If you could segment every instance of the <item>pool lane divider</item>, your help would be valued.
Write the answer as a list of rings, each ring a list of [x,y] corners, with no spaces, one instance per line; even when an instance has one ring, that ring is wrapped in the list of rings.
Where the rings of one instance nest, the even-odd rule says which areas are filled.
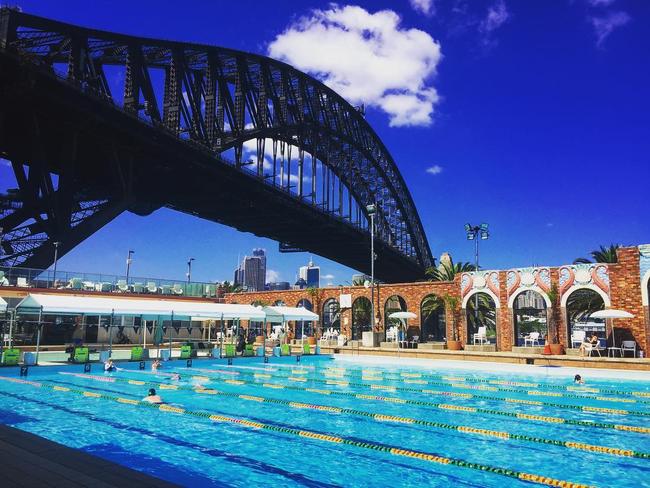
[[[0,380],[49,390],[74,394],[95,399],[99,399],[133,406],[142,407],[161,412],[207,419],[216,422],[228,423],[246,428],[272,431],[304,438],[344,445],[425,461],[433,463],[477,470],[547,486],[567,488],[589,488],[590,485],[572,482],[485,464],[469,462],[462,459],[443,456],[433,453],[401,448],[373,442],[369,442],[315,431],[273,425],[249,420],[245,418],[217,415],[202,411],[194,411],[162,404],[160,405],[147,402],[100,394],[72,388],[55,386],[45,383],[0,376]]]
[[[588,421],[549,416],[526,414],[479,407],[468,407],[417,400],[369,395],[364,394],[295,386],[264,382],[261,387],[272,389],[285,389],[293,391],[302,391],[322,395],[327,395],[390,403],[414,405],[446,410],[453,410],[465,413],[483,414],[508,417],[537,422],[571,425],[590,428],[611,429],[649,435],[650,428],[630,425]],[[234,385],[259,386],[259,382],[217,378],[213,378],[209,381],[217,381]],[[517,400],[516,403],[530,403],[526,400]],[[73,374],[60,372],[60,374]]]
[[[540,383],[511,381],[509,380],[491,380],[469,376],[455,376],[434,374],[412,373],[402,372],[399,376],[395,373],[388,372],[384,373],[380,370],[372,370],[371,376],[375,376],[379,379],[423,378],[427,378],[442,379],[447,381],[458,382],[485,383],[493,385],[498,385],[558,390],[588,393],[596,393],[650,398],[650,391],[629,391],[610,389],[604,389],[573,385],[569,386],[559,385],[552,385]],[[335,373],[342,374],[356,375],[343,368],[334,368],[328,367],[323,370]],[[641,403],[650,403],[646,402],[641,401]]]
[[[240,394],[205,388],[180,385],[170,385],[162,383],[150,382],[146,385],[157,387],[161,389],[171,389],[185,391],[191,391],[198,394],[207,394],[240,399],[260,403],[283,405],[298,409],[307,409],[337,414],[351,415],[364,417],[375,421],[417,425],[439,429],[456,431],[465,434],[499,438],[505,440],[515,440],[556,446],[618,456],[631,457],[645,459],[650,459],[650,454],[633,450],[550,439],[507,432],[476,428],[469,426],[451,424],[398,416],[379,414],[348,408],[277,399],[253,395]],[[101,377],[79,373],[60,373],[80,378],[94,380]],[[113,378],[115,382],[133,384],[131,380],[124,378]]]
[[[531,400],[467,393],[449,392],[447,391],[388,385],[383,385],[324,379],[261,373],[252,373],[241,371],[240,375],[264,379],[281,378],[289,381],[306,383],[310,381],[334,386],[355,387],[393,392],[400,392],[419,393],[431,395],[438,395],[483,400],[539,406],[611,415],[625,415],[645,417],[650,417],[650,412],[577,405]],[[201,368],[193,368],[197,371],[221,374],[221,370]],[[140,373],[134,369],[133,373]]]

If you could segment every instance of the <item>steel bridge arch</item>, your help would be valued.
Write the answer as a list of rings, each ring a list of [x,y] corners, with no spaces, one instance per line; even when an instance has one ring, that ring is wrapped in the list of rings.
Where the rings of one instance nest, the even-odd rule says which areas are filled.
[[[418,214],[409,191],[389,151],[365,119],[362,113],[321,82],[282,62],[258,55],[221,47],[142,38],[81,27],[38,17],[5,8],[0,13],[0,50],[18,54],[22,60],[50,70],[85,93],[100,97],[152,126],[194,146],[200,146],[218,158],[231,149],[234,153],[233,166],[243,168],[243,144],[250,139],[271,139],[293,145],[327,166],[353,196],[366,221],[356,223],[360,228],[367,227],[366,204],[381,203],[377,220],[379,241],[423,270],[433,264],[433,258]],[[122,98],[113,93],[104,67],[123,67],[125,73]],[[258,143],[257,164],[264,158]],[[163,83],[156,83],[155,73],[162,74]],[[38,245],[52,245],[50,238]]]

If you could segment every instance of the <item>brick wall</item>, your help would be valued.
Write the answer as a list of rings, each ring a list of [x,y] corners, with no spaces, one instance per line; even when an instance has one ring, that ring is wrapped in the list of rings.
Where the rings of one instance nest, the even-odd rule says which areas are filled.
[[[618,253],[618,263],[609,266],[610,274],[610,286],[611,308],[625,310],[636,316],[631,319],[618,319],[614,320],[616,328],[623,328],[629,329],[642,350],[647,351],[648,341],[648,329],[641,298],[640,265],[640,255],[637,246],[629,248],[619,248]]]

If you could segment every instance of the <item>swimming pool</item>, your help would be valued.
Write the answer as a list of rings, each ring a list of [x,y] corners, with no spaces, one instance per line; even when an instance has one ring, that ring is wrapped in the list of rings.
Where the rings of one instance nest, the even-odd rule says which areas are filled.
[[[532,482],[562,486],[562,481],[599,486],[640,486],[650,478],[650,382],[637,378],[628,380],[588,377],[587,385],[574,385],[569,370],[486,371],[450,367],[443,363],[384,365],[377,361],[333,360],[328,357],[303,357],[299,363],[295,358],[274,358],[266,365],[258,358],[236,359],[231,367],[219,360],[195,360],[189,369],[184,361],[172,361],[157,373],[138,369],[138,363],[122,363],[118,372],[106,374],[97,365],[87,374],[82,366],[32,368],[24,379],[14,370],[0,370],[0,422],[182,485],[201,486],[285,485],[328,486],[525,486]],[[155,407],[139,401],[153,386],[167,404]],[[171,378],[172,371],[181,374],[180,382]]]

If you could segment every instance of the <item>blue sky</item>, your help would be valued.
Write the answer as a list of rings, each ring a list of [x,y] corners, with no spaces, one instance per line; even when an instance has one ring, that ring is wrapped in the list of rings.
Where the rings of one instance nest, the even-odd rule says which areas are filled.
[[[200,42],[279,56],[305,70],[317,69],[330,85],[341,88],[345,97],[368,105],[367,117],[393,155],[413,195],[434,255],[449,250],[456,260],[472,260],[473,244],[465,240],[463,223],[489,222],[492,237],[482,245],[482,267],[499,268],[566,263],[600,245],[615,242],[631,245],[650,242],[650,98],[647,88],[650,84],[650,2],[617,0],[557,0],[551,3],[508,0],[402,0],[330,4],[316,1],[260,1],[214,2],[186,1],[17,1],[24,11],[86,26],[151,37]],[[293,281],[298,267],[309,260],[308,254],[279,254],[275,242],[164,209],[146,218],[124,214],[60,260],[60,269],[122,273],[127,249],[136,250],[131,274],[183,279],[187,257],[195,257],[193,276],[196,280],[230,280],[238,257],[259,246],[267,249],[272,278]],[[338,284],[350,279],[353,270],[316,256],[327,282]],[[328,61],[327,56],[338,58],[343,67]],[[7,167],[0,174],[6,189]]]

